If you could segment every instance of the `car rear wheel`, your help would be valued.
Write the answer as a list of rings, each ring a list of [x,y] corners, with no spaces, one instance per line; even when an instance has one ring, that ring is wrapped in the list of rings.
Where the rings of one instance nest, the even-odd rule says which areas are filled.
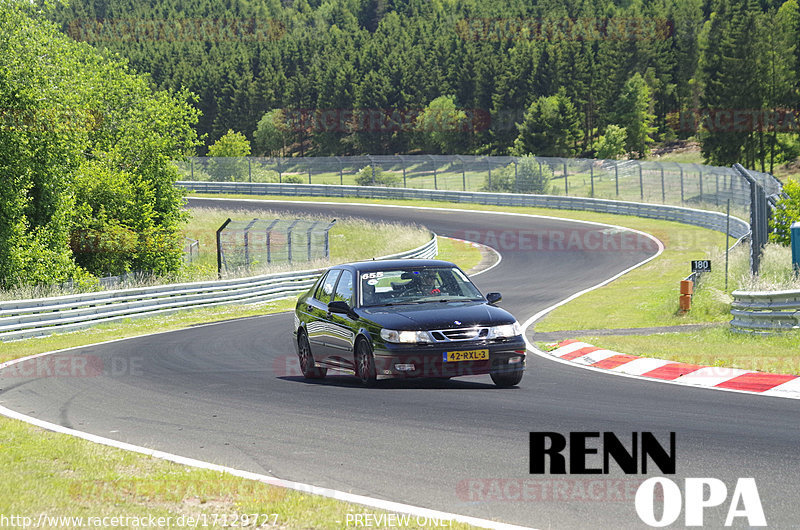
[[[373,386],[377,380],[377,376],[373,353],[370,344],[365,340],[359,340],[356,345],[355,362],[356,374],[364,386]]]
[[[514,386],[520,383],[523,377],[524,371],[520,370],[512,372],[492,373],[490,374],[492,381],[499,387],[509,387]]]
[[[304,377],[308,379],[321,379],[325,377],[327,373],[327,368],[316,368],[308,339],[304,331],[298,333],[298,354],[301,371]]]

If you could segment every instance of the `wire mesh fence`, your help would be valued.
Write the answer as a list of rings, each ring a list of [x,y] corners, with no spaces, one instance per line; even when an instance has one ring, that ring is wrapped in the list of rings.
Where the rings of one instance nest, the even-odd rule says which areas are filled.
[[[219,274],[251,269],[260,265],[304,262],[330,258],[329,242],[329,232],[335,222],[298,219],[287,219],[236,221],[228,219],[217,232],[217,246]]]
[[[504,156],[440,155],[370,155],[366,156],[336,157],[272,158],[247,157],[237,158],[208,158],[194,157],[177,163],[182,179],[198,181],[352,185],[460,191],[488,191],[590,197],[718,209],[724,208],[729,198],[736,209],[748,209],[750,204],[750,186],[743,176],[731,168],[669,162],[536,157],[532,159]],[[781,184],[772,175],[750,171],[770,196],[780,192]]]

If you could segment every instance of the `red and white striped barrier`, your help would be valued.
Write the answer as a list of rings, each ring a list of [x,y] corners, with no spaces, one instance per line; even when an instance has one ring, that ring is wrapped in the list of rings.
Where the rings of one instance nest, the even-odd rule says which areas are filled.
[[[730,390],[789,398],[800,399],[800,376],[768,373],[723,367],[712,367],[659,359],[634,356],[599,348],[586,343],[574,340],[566,340],[556,345],[556,348],[548,352],[552,356],[580,365],[638,377],[651,378],[680,384]]]

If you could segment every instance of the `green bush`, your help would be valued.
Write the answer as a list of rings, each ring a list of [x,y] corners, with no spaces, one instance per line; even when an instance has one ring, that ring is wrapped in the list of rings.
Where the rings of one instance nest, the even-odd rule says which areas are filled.
[[[229,129],[226,134],[209,147],[208,154],[209,159],[207,168],[212,180],[221,182],[232,181],[247,181],[250,176],[250,167],[246,157],[250,155],[251,149],[249,142],[243,134]]]
[[[787,246],[791,244],[791,235],[790,228],[793,223],[800,221],[800,181],[791,178],[783,187],[783,192],[787,195],[779,200],[770,223],[772,231],[770,235],[770,241]]]
[[[365,166],[356,174],[355,179],[357,185],[362,186],[400,187],[401,177],[392,173],[383,172],[380,168],[375,168],[373,180],[373,170],[372,166]]]
[[[599,159],[618,159],[621,155],[625,154],[625,148],[627,137],[627,132],[623,127],[612,124],[606,128],[605,134],[599,137],[595,145],[596,151],[596,157]]]
[[[0,204],[0,288],[59,284],[71,278],[89,278],[127,270],[160,273],[177,271],[181,265],[180,229],[184,220],[182,192],[173,185],[179,176],[174,164],[199,144],[193,128],[200,113],[190,103],[192,97],[188,92],[153,91],[148,77],[134,75],[125,61],[68,38],[54,25],[30,13],[24,2],[6,2],[0,12],[0,110]]]
[[[487,177],[480,191],[535,194],[548,194],[551,188],[550,182],[553,177],[553,172],[545,162],[540,165],[535,156],[527,155],[519,158],[516,164],[512,163],[492,175],[491,180]]]
[[[300,175],[283,175],[281,181],[282,183],[293,184],[302,184],[307,182],[305,178]]]

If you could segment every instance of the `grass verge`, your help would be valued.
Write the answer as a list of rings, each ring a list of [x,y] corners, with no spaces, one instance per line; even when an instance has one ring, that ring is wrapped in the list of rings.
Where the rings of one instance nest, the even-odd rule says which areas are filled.
[[[800,340],[800,332],[789,332],[767,336],[756,336],[732,331],[725,323],[718,326],[689,332],[663,333],[637,336],[623,335],[584,336],[579,330],[572,338],[609,350],[644,356],[710,366],[721,366],[783,374],[800,374],[800,358],[797,354],[797,345]],[[700,309],[706,315],[715,317],[721,308],[724,322],[731,319],[728,309],[732,298],[730,294],[734,289],[751,290],[769,290],[800,289],[800,280],[791,273],[791,249],[772,244],[765,247],[760,275],[754,279],[749,273],[749,246],[739,245],[730,254],[728,288],[725,287],[725,255],[720,250],[712,256],[712,272],[703,275],[695,289],[691,314]],[[575,312],[577,300],[564,307]],[[676,322],[664,321],[665,326]],[[618,281],[624,285],[625,278]],[[677,317],[682,320],[688,315]],[[552,325],[546,318],[545,323]],[[713,322],[717,318],[708,318]]]
[[[440,237],[437,242],[439,254],[436,258],[452,262],[466,272],[468,272],[480,263],[482,256],[481,250],[471,245],[453,239]]]
[[[609,350],[647,357],[671,360],[707,366],[719,366],[783,374],[800,374],[800,358],[797,354],[797,345],[800,340],[800,333],[795,332],[765,337],[733,332],[726,326],[704,328],[690,332],[666,333],[634,336],[608,335],[599,336],[579,335],[572,338]]]
[[[337,220],[329,232],[330,258],[331,264],[362,260],[396,253],[415,248],[427,243],[430,239],[429,231],[413,223],[403,224],[367,221],[362,219],[346,218]],[[200,259],[190,269],[195,269],[194,279],[199,280],[213,279],[217,276],[216,237],[216,230],[229,218],[236,220],[252,220],[255,212],[241,209],[193,208],[191,219],[185,231],[187,237],[198,240],[200,244]],[[297,268],[297,264],[278,263],[271,265],[266,264],[258,269],[237,271],[233,275],[248,276]],[[303,219],[329,221],[332,219],[309,216],[288,216],[283,213],[260,211],[257,214],[260,219]]]
[[[164,518],[161,527],[206,527],[217,528],[237,526],[287,528],[343,528],[349,514],[372,514],[377,519],[384,512],[336,500],[277,487],[215,471],[199,470],[43,430],[20,421],[0,417],[0,447],[4,456],[0,461],[0,513],[15,527],[67,528],[85,526],[108,526],[120,528],[153,527],[153,519]],[[467,525],[452,523],[454,528],[471,528]],[[83,518],[82,526],[76,518]]]

